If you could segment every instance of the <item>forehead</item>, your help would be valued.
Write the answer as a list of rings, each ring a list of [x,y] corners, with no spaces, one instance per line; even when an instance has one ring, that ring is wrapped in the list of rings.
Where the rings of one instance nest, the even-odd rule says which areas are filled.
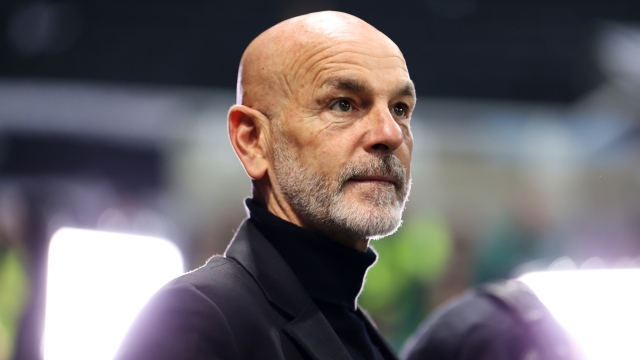
[[[331,79],[341,76],[351,77],[367,83],[374,87],[379,86],[386,87],[409,82],[409,74],[403,56],[397,47],[388,38],[374,37],[346,38],[326,38],[300,51],[297,66],[292,67],[293,72],[296,82],[300,82],[302,86],[310,85],[310,89],[318,89],[332,85]]]

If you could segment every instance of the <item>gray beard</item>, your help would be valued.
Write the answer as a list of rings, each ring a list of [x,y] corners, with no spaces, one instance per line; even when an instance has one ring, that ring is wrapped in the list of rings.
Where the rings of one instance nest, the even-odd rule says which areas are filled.
[[[338,234],[355,239],[378,239],[394,233],[402,223],[401,217],[410,191],[411,180],[407,179],[405,167],[394,154],[373,154],[360,161],[349,163],[341,171],[337,179],[330,178],[328,174],[321,172],[314,172],[304,165],[297,154],[292,149],[276,124],[273,128],[273,156],[275,175],[278,185],[285,199],[295,212],[312,227],[328,235]],[[390,184],[367,193],[358,201],[347,201],[343,189],[347,181],[356,176],[372,176],[374,175],[391,176],[396,179],[396,185]]]

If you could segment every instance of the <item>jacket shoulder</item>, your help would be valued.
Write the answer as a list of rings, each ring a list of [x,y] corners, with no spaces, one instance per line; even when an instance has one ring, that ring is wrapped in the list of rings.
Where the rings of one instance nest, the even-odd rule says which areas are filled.
[[[217,304],[206,297],[192,285],[188,283],[178,283],[171,286],[166,286],[159,290],[149,301],[135,319],[119,349],[116,360],[132,360],[217,359],[238,359],[238,344],[231,328],[227,317]]]
[[[166,284],[165,287],[180,284],[188,283],[194,285],[196,288],[201,285],[209,284],[213,281],[225,279],[223,278],[231,273],[242,271],[243,269],[232,259],[216,255],[209,259],[206,264],[194,270],[188,272],[174,279]]]
[[[232,259],[220,256],[214,256],[203,266],[180,276],[171,281],[163,287],[166,288],[188,284],[214,302],[222,297],[237,296],[251,295],[255,296],[254,292],[260,289],[258,285],[253,278],[239,263]]]
[[[176,359],[237,359],[240,355],[239,345],[237,341],[244,342],[241,336],[247,334],[244,324],[255,322],[256,314],[252,311],[260,301],[259,287],[242,267],[232,259],[216,256],[209,260],[204,266],[180,276],[163,286],[147,303],[132,325],[118,353],[117,360]]]

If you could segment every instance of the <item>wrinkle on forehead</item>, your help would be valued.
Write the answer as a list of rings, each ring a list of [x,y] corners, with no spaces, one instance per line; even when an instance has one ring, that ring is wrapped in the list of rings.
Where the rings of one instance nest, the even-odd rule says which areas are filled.
[[[333,55],[311,58],[308,62],[308,66],[297,73],[298,77],[305,75],[309,75],[313,77],[305,79],[306,82],[311,84],[316,88],[324,85],[328,77],[336,71],[343,71],[348,67],[351,69],[358,69],[370,71],[395,69],[408,76],[408,72],[406,68],[404,60],[401,55],[388,56],[389,54],[382,56],[376,56],[376,54],[357,52],[352,48],[342,51],[334,51]],[[367,58],[370,62],[363,63]]]
[[[238,78],[237,103],[258,109],[266,114],[277,113],[282,102],[293,97],[300,87],[313,86],[319,70],[317,66],[332,57],[347,53],[364,51],[370,57],[397,57],[394,62],[406,70],[401,52],[391,40],[372,26],[358,18],[344,13],[328,11],[300,16],[280,23],[262,33],[248,46],[242,58]],[[312,73],[312,79],[303,79],[308,73]]]

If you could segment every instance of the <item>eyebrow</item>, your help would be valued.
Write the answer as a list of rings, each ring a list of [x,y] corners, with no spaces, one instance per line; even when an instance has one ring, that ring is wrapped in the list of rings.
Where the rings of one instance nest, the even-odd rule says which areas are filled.
[[[330,77],[324,81],[322,87],[327,87],[338,90],[345,90],[353,92],[366,92],[371,91],[370,85],[363,81],[352,78],[338,77]],[[416,94],[414,84],[409,80],[399,87],[395,94],[397,96],[407,96],[415,98]]]
[[[416,98],[416,94],[415,87],[412,81],[409,80],[402,86],[401,87],[397,94],[401,96],[407,96],[411,97],[415,99]]]
[[[364,92],[370,90],[370,86],[366,83],[357,79],[340,77],[331,77],[325,80],[322,87],[328,87],[339,90],[346,90],[354,92]]]

